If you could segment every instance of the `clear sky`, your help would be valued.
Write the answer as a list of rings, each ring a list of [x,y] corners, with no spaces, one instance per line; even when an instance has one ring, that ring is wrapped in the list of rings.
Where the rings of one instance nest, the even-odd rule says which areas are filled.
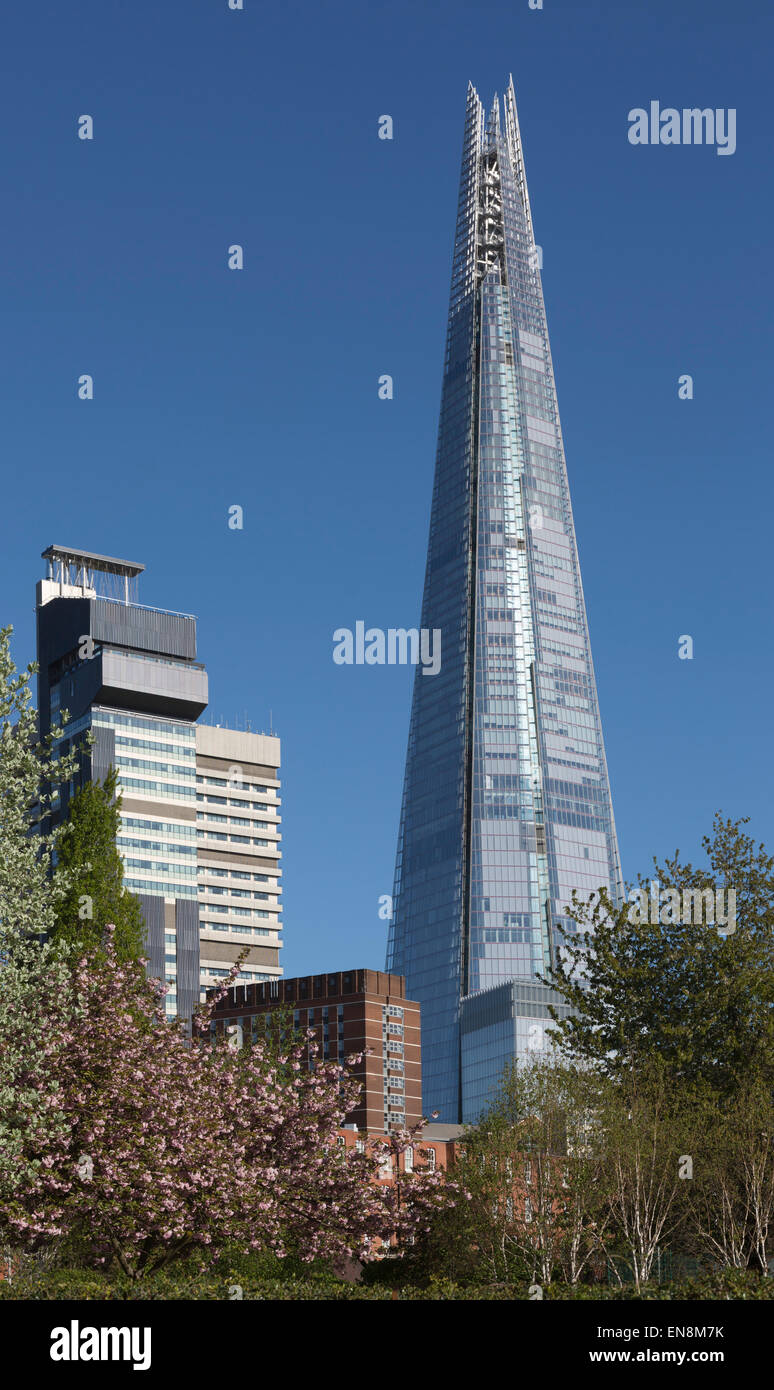
[[[772,713],[771,258],[772,18],[767,0],[632,0],[469,3],[392,0],[391,4],[246,1],[239,12],[222,0],[33,0],[6,8],[2,24],[0,285],[1,622],[13,622],[17,663],[34,656],[34,587],[51,541],[144,562],[140,601],[195,614],[212,693],[208,720],[277,730],[283,741],[286,973],[384,964],[385,928],[377,904],[391,890],[410,702],[410,668],[338,666],[331,661],[335,628],[418,624],[424,568],[465,96],[469,78],[487,101],[514,75],[545,294],[623,867],[628,879],[677,847],[694,858],[715,810],[752,817],[752,833],[772,844]],[[629,144],[627,112],[650,105],[736,109],[737,150]],[[245,270],[227,270],[227,247],[244,245]],[[94,401],[77,400],[80,374],[94,375]],[[394,376],[394,400],[377,399],[380,374]],[[79,115],[93,116],[94,141],[77,139]],[[694,400],[678,400],[678,376],[693,375]],[[244,530],[228,529],[228,507],[244,507]],[[376,136],[381,114],[393,116],[393,141]],[[693,637],[694,659],[678,659],[680,636]]]

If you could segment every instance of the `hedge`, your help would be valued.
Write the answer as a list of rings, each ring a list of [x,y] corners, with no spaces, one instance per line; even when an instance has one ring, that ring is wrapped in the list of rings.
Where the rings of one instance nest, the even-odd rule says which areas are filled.
[[[240,1272],[195,1275],[173,1271],[133,1282],[83,1269],[55,1269],[20,1273],[11,1280],[0,1280],[0,1300],[84,1300],[88,1301],[137,1300],[226,1300],[240,1298],[246,1301],[289,1301],[296,1300],[341,1301],[356,1300],[389,1301],[395,1298],[401,1301],[506,1301],[531,1299],[530,1284],[463,1287],[443,1279],[433,1279],[427,1287],[405,1287],[393,1290],[383,1285],[366,1286],[346,1283],[334,1278],[255,1278]],[[638,1293],[633,1286],[549,1284],[543,1288],[544,1300],[632,1301],[774,1300],[774,1278],[749,1272],[731,1270],[697,1279],[667,1284],[646,1284]]]

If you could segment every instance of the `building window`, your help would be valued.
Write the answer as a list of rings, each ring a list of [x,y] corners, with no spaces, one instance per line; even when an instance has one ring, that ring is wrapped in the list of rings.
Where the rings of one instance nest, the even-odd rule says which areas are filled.
[[[433,1148],[428,1148],[425,1152],[425,1157],[427,1168],[431,1171],[435,1171],[436,1165],[436,1150]]]
[[[405,1151],[404,1158],[404,1167],[406,1172],[409,1173],[413,1172],[414,1168],[414,1152],[413,1147],[409,1146]]]

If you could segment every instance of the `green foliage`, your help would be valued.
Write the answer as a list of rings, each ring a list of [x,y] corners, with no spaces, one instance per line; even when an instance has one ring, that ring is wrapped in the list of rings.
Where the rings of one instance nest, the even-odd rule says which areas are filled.
[[[692,1181],[683,1185],[687,1214],[683,1235],[685,1248],[703,1262],[742,1269],[752,1268],[765,1271],[773,1248],[774,1224],[774,1117],[771,1090],[763,1080],[755,1078],[730,1096],[718,1096],[705,1086],[696,1093],[692,1107],[696,1140],[690,1149],[695,1156]]]
[[[667,1301],[762,1300],[774,1301],[774,1278],[735,1270],[727,1270],[695,1279],[658,1284],[652,1282],[641,1284],[639,1291],[633,1282],[620,1285],[552,1285],[544,1290],[544,1297],[549,1300]]]
[[[17,948],[32,935],[42,935],[54,927],[56,894],[67,886],[66,874],[60,881],[59,890],[53,889],[50,874],[58,833],[47,831],[47,817],[57,803],[60,785],[73,776],[78,762],[72,754],[58,760],[56,746],[63,729],[58,725],[42,744],[38,741],[37,717],[31,701],[30,681],[37,668],[31,664],[19,675],[10,654],[11,627],[0,629],[0,950],[7,952]]]
[[[508,1068],[481,1123],[464,1137],[464,1151],[453,1170],[471,1199],[437,1216],[393,1276],[397,1283],[422,1283],[431,1278],[449,1278],[462,1286],[529,1280],[544,1286],[558,1280],[595,1287],[607,1269],[618,1282],[643,1287],[655,1276],[677,1279],[680,1270],[724,1268],[764,1271],[774,1250],[774,1120],[770,1090],[760,1081],[729,1097],[674,1079],[657,1055],[620,1079],[545,1059]],[[391,1278],[387,1260],[364,1275],[368,1282],[386,1282]]]
[[[608,1217],[606,1254],[625,1253],[625,1261],[637,1286],[649,1281],[660,1251],[685,1237],[687,1222],[686,1200],[693,1179],[682,1177],[686,1164],[705,1149],[706,1134],[694,1095],[685,1085],[675,1088],[662,1061],[656,1056],[626,1078],[626,1083],[608,1083],[602,1091],[596,1121],[603,1157],[600,1172],[600,1197]]]
[[[711,837],[703,837],[709,865],[700,869],[680,861],[679,852],[662,867],[654,860],[661,890],[692,891],[736,891],[737,929],[726,936],[707,923],[635,921],[629,902],[617,907],[604,890],[585,903],[575,895],[569,912],[578,934],[562,931],[569,973],[558,964],[546,976],[574,1013],[562,1021],[551,1010],[564,1054],[594,1062],[608,1075],[621,1078],[649,1058],[659,1057],[675,1080],[710,1083],[715,1091],[729,1095],[756,1076],[774,1085],[774,860],[740,828],[746,823],[716,816]],[[649,885],[640,877],[639,887],[646,891]]]
[[[0,1301],[55,1300],[117,1301],[126,1300],[235,1300],[239,1288],[243,1301],[384,1301],[396,1298],[401,1301],[534,1301],[535,1288],[527,1283],[462,1286],[447,1279],[434,1279],[424,1286],[355,1285],[329,1279],[248,1278],[235,1271],[216,1275],[182,1275],[179,1271],[155,1275],[140,1284],[84,1270],[64,1269],[23,1275],[0,1281]],[[733,1271],[688,1281],[659,1285],[646,1283],[638,1292],[633,1284],[623,1286],[550,1284],[542,1288],[544,1301],[713,1301],[717,1300],[774,1301],[774,1278]]]
[[[288,1280],[341,1282],[334,1273],[329,1262],[319,1259],[306,1263],[298,1253],[292,1250],[292,1243],[287,1241],[288,1253],[283,1259],[270,1250],[259,1251],[245,1251],[236,1246],[227,1248],[210,1271],[215,1278],[233,1283],[259,1283],[267,1281],[287,1282]],[[192,1262],[190,1272],[197,1272]]]
[[[74,756],[56,759],[57,727],[42,745],[37,740],[37,718],[31,702],[30,682],[35,666],[18,675],[10,653],[10,628],[0,629],[0,957],[2,961],[2,1044],[0,1048],[0,1194],[7,1203],[34,1174],[34,1153],[63,1130],[53,1102],[56,1087],[48,1075],[46,1049],[64,1024],[69,976],[64,962],[54,960],[50,948],[39,944],[55,923],[56,897],[50,873],[57,835],[46,830],[47,817],[56,803],[59,785],[72,776],[77,766]]]
[[[435,1221],[413,1257],[424,1273],[441,1273],[463,1284],[524,1279],[548,1283],[556,1271],[572,1282],[588,1275],[593,1263],[603,1261],[603,1241],[610,1223],[604,1204],[604,1148],[598,1141],[596,1118],[603,1081],[587,1069],[537,1060],[507,1067],[485,1115],[465,1134],[453,1175],[471,1196]]]
[[[67,883],[57,901],[52,941],[71,943],[77,950],[92,953],[100,952],[105,926],[115,924],[114,944],[120,962],[139,959],[145,952],[145,926],[139,899],[124,888],[122,860],[117,846],[122,798],[117,789],[118,773],[111,767],[102,783],[88,782],[70,800],[67,819],[57,844],[57,879]]]

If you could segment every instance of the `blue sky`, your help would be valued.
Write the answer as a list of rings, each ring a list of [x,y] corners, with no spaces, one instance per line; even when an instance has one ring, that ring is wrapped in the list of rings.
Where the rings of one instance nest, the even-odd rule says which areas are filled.
[[[771,458],[771,16],[763,0],[739,8],[713,0],[650,0],[622,5],[546,0],[540,12],[519,3],[267,4],[249,0],[235,13],[221,0],[42,1],[8,10],[3,21],[0,154],[4,212],[0,225],[1,621],[14,623],[16,662],[32,659],[39,552],[53,541],[145,562],[140,601],[198,615],[200,657],[210,670],[210,719],[268,730],[270,715],[283,740],[286,973],[383,964],[386,925],[378,917],[379,896],[391,890],[411,690],[408,668],[334,666],[331,633],[340,626],[409,626],[419,622],[466,85],[470,78],[486,101],[514,75],[544,287],[624,873],[630,878],[677,847],[693,858],[716,810],[752,817],[752,833],[772,844]],[[629,145],[627,112],[657,99],[662,106],[737,109],[737,152],[725,158],[710,148]],[[229,244],[244,245],[245,271],[226,270]],[[95,400],[77,401],[77,378],[94,375]],[[77,140],[77,117],[93,115],[95,140]],[[379,374],[394,376],[394,400],[377,399]],[[677,378],[694,376],[694,400],[678,401]],[[393,116],[394,140],[377,139],[378,116]],[[230,505],[244,506],[244,531],[227,528]],[[680,635],[694,637],[694,660],[677,659]]]

